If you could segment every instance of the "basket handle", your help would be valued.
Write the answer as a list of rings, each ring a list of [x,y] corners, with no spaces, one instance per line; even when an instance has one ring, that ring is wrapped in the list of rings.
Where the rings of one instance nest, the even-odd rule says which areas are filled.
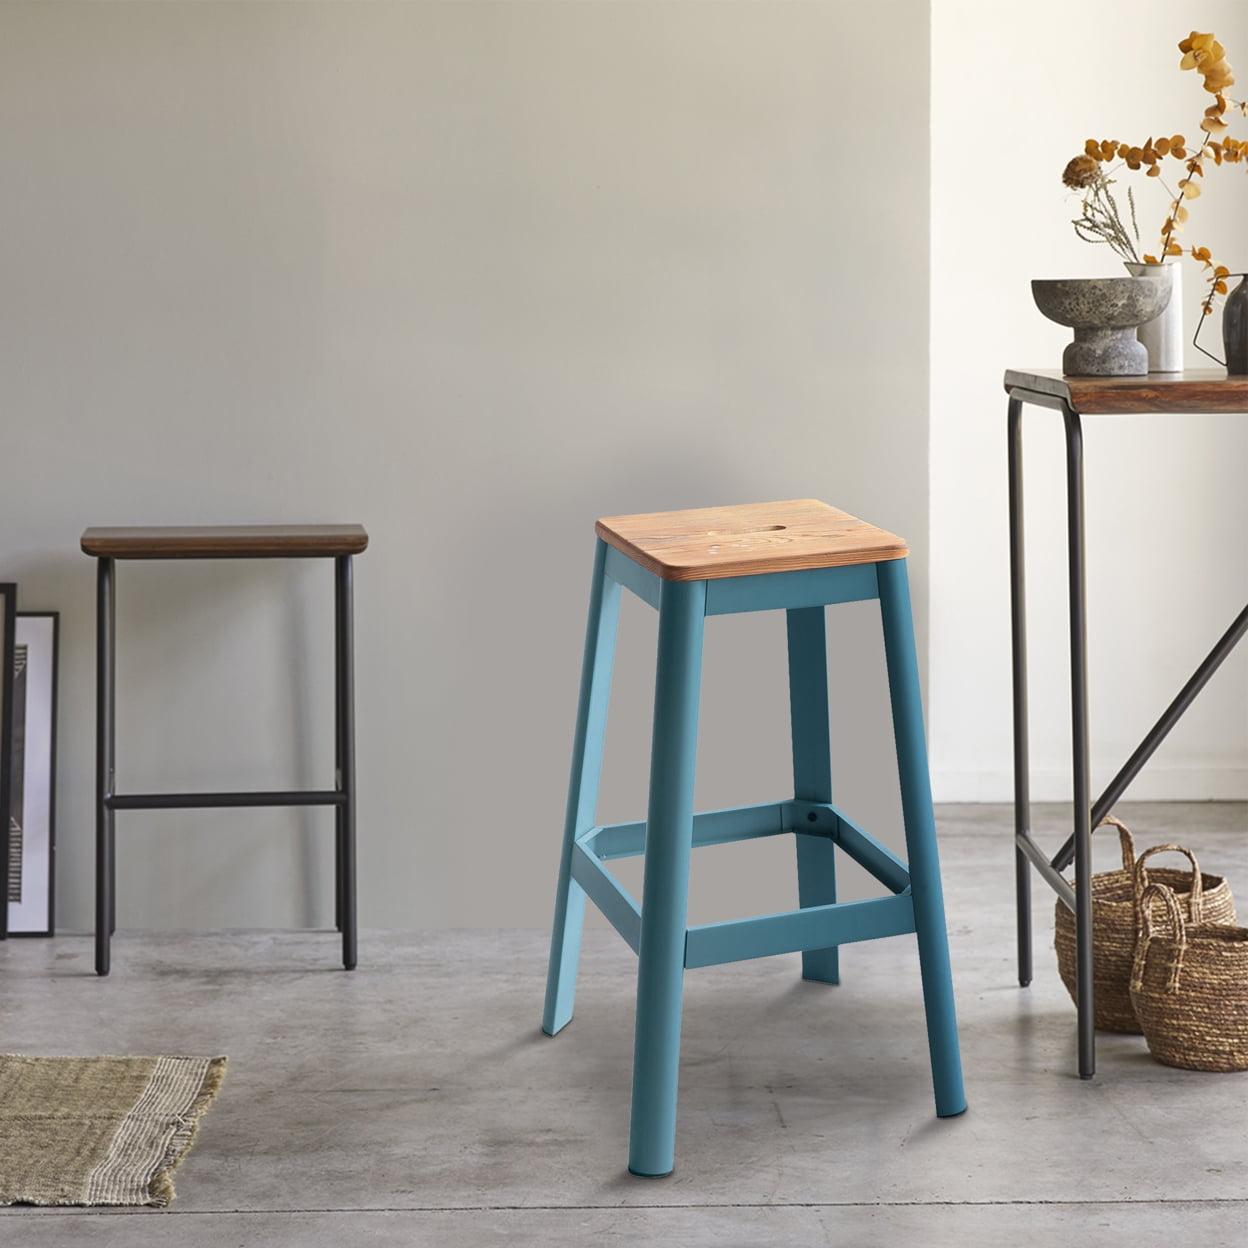
[[[1130,987],[1132,991],[1140,992],[1149,947],[1154,936],[1152,917],[1152,904],[1154,897],[1161,897],[1174,929],[1177,949],[1170,965],[1165,988],[1166,993],[1174,993],[1179,988],[1181,971],[1187,944],[1187,931],[1181,908],[1173,891],[1169,887],[1159,884],[1150,884],[1144,889],[1140,899],[1140,911],[1142,919],[1142,930],[1135,949]]]
[[[1130,876],[1135,870],[1135,846],[1132,834],[1127,825],[1112,815],[1106,815],[1096,827],[1113,826],[1118,830],[1119,842],[1123,865],[1123,870]]]
[[[1139,923],[1138,915],[1144,891],[1149,884],[1148,874],[1144,867],[1145,861],[1151,856],[1166,852],[1175,852],[1183,854],[1189,860],[1192,870],[1192,879],[1189,903],[1189,910],[1192,922],[1198,924],[1203,921],[1203,877],[1196,857],[1190,849],[1174,843],[1167,843],[1149,848],[1142,852],[1134,866],[1134,891],[1137,914],[1137,927]]]

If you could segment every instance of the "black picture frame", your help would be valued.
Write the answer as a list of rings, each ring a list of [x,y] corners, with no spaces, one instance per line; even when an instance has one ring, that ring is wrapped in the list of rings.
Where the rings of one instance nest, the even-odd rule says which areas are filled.
[[[9,829],[12,751],[13,673],[14,668],[17,585],[11,582],[0,582],[0,880],[3,884],[4,905],[0,905],[0,941],[8,937],[8,907],[7,903],[9,871]]]
[[[28,872],[31,855],[25,848],[18,860],[22,886],[29,883],[28,873],[44,885],[35,897],[21,899],[19,915],[29,925],[31,901],[40,900],[38,925],[14,926],[14,919],[9,910],[13,902],[11,890],[6,893],[6,921],[10,937],[51,937],[55,931],[56,793],[60,612],[50,611],[16,611],[14,631],[15,661],[11,670],[16,674],[16,653],[34,646],[24,674],[28,682],[32,675],[44,677],[40,684],[23,683],[20,713],[25,717],[19,726],[18,679],[14,680],[14,705],[12,717],[9,802],[10,830],[17,830],[14,823],[15,805],[33,796],[28,783],[35,780],[33,809],[41,813],[32,826],[38,829],[42,818],[46,818],[45,860],[42,865],[42,882],[39,869]],[[39,634],[23,627],[23,621],[48,621],[48,627]],[[39,744],[30,732],[37,727],[41,730]],[[27,812],[24,808],[17,815],[25,825]],[[37,764],[46,758],[46,775]],[[5,882],[12,884],[6,869]]]

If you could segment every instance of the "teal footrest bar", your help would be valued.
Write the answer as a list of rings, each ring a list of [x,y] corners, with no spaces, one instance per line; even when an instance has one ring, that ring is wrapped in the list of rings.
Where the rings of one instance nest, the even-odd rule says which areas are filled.
[[[572,864],[572,878],[593,902],[635,953],[640,950],[641,912],[634,900],[591,851],[581,843],[574,848]]]
[[[894,896],[828,905],[689,928],[686,937],[685,967],[692,968],[815,949],[915,932],[912,898],[908,893]]]
[[[907,868],[891,851],[852,823],[834,805],[792,801],[694,814],[692,821],[692,848],[787,834],[824,837],[840,847],[897,896],[846,903],[832,903],[793,911],[690,928],[686,930],[685,967],[690,968],[821,948],[914,932],[913,906],[908,894],[910,880]],[[643,855],[646,823],[637,822],[593,827],[574,843],[572,878],[636,953],[640,948],[642,913],[636,902],[604,865],[609,860]]]

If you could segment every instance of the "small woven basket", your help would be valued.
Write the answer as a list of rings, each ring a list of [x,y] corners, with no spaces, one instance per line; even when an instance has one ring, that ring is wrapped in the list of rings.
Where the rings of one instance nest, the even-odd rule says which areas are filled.
[[[1172,843],[1146,849],[1136,861],[1133,836],[1125,824],[1109,815],[1098,826],[1113,826],[1118,832],[1122,861],[1121,869],[1092,875],[1094,1018],[1096,1029],[1139,1035],[1141,1029],[1131,1004],[1130,985],[1138,926],[1137,909],[1142,891],[1151,883],[1165,884],[1174,892],[1188,919],[1196,923],[1226,924],[1235,922],[1235,909],[1230,887],[1225,878],[1202,873],[1192,851]],[[1076,927],[1073,913],[1059,900],[1055,910],[1055,945],[1060,975],[1072,999],[1076,1001]],[[1191,865],[1191,872],[1168,868],[1144,870],[1146,859],[1164,852],[1184,853]]]
[[[1248,928],[1226,925],[1188,923],[1172,889],[1153,883],[1144,890],[1141,907],[1142,927],[1133,963],[1131,997],[1150,1052],[1157,1061],[1167,1065],[1203,1071],[1226,1072],[1248,1070]],[[1153,901],[1162,900],[1169,919],[1169,932],[1158,932],[1153,925]]]

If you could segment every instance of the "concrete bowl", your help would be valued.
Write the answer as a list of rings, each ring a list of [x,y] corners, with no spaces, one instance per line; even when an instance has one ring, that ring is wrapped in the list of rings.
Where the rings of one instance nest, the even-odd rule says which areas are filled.
[[[1149,369],[1148,350],[1136,339],[1135,328],[1157,318],[1165,309],[1172,294],[1172,282],[1161,277],[1129,277],[1033,280],[1031,284],[1035,304],[1048,319],[1074,330],[1074,339],[1063,352],[1063,372],[1067,375],[1094,376],[1144,375]]]
[[[1114,277],[1110,278],[1032,280],[1031,285],[1034,301],[1044,316],[1057,323],[1074,329],[1118,329],[1133,328],[1154,319],[1164,311],[1170,298],[1170,283],[1154,277]]]

